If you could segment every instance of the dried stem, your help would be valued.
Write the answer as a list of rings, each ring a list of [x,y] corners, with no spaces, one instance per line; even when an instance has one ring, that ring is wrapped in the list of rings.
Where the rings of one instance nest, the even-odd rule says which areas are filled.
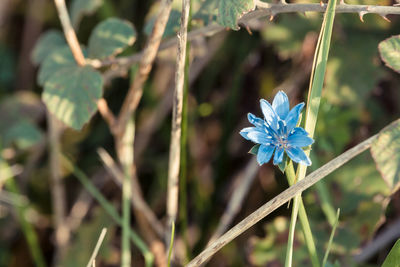
[[[63,29],[67,42],[78,65],[82,66],[85,65],[85,59],[81,49],[76,35],[71,23],[68,13],[66,5],[64,0],[54,0],[57,10]]]
[[[179,38],[175,78],[175,87],[173,103],[171,138],[169,157],[168,180],[167,205],[168,226],[166,232],[165,241],[171,240],[171,231],[172,223],[176,221],[178,209],[179,178],[181,143],[181,130],[183,102],[183,92],[185,73],[184,69],[186,60],[187,36],[187,31],[190,6],[190,0],[183,0],[182,5],[182,13],[180,30],[178,34],[178,40]]]
[[[103,228],[101,232],[98,240],[95,247],[93,252],[88,263],[86,267],[94,266],[95,259],[97,255],[101,245],[104,239],[107,232],[107,229],[105,228]]]
[[[122,106],[118,119],[117,124],[113,131],[114,135],[118,138],[122,137],[128,122],[136,109],[139,103],[143,93],[143,86],[148,77],[155,59],[169,16],[171,10],[172,0],[162,0],[160,4],[160,11],[157,17],[151,34],[148,40],[139,63],[139,68],[134,77],[130,88]]]
[[[288,201],[301,193],[322,179],[347,162],[370,147],[372,143],[379,136],[377,134],[348,150],[342,154],[321,167],[294,185],[290,187],[268,202],[251,214],[206,248],[186,266],[188,267],[199,266],[206,261],[223,247],[239,235],[267,216],[272,212],[284,204]]]
[[[54,214],[53,220],[55,229],[55,237],[56,249],[55,266],[62,257],[68,243],[70,234],[70,230],[67,226],[65,218],[66,216],[66,196],[61,174],[60,151],[60,141],[61,126],[54,116],[48,113],[48,124],[49,138],[50,158],[51,183],[52,206]]]
[[[247,25],[251,20],[263,18],[263,17],[285,13],[323,12],[326,10],[326,4],[322,5],[318,4],[286,4],[282,5],[281,3],[266,3],[256,0],[257,9],[242,16],[238,21],[239,25]],[[400,7],[392,6],[357,5],[341,4],[336,7],[336,13],[342,13],[373,14],[377,14],[383,17],[392,14],[400,15]],[[115,64],[123,66],[126,68],[140,60],[148,55],[144,51],[127,57],[121,57],[104,60],[95,65],[96,68],[107,66]],[[216,24],[210,24],[210,25],[194,30],[188,33],[188,42],[200,36],[210,36],[222,31],[226,28]],[[160,51],[176,45],[178,41],[177,38],[172,38],[160,44]]]

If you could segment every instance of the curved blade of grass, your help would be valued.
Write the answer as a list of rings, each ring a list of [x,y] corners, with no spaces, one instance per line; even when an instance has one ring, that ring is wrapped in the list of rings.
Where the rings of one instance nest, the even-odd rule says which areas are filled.
[[[336,230],[336,228],[338,224],[340,212],[340,209],[338,209],[336,214],[336,218],[334,223],[333,226],[329,240],[327,248],[323,259],[322,266],[323,267],[325,267],[331,247],[333,240],[334,235]]]
[[[325,74],[333,26],[335,16],[336,0],[330,0],[327,7],[321,29],[317,44],[310,81],[305,120],[305,129],[309,134],[313,138],[315,129],[318,113]],[[289,237],[293,237],[299,205],[301,195],[297,195],[294,199],[293,211],[291,221],[292,227],[290,228]],[[296,181],[300,181],[305,177],[307,166],[299,164],[297,170]],[[288,248],[285,262],[285,266],[291,266],[291,263],[293,248]],[[293,246],[293,242],[289,241],[289,246]],[[310,150],[304,152],[309,156]],[[317,255],[310,255],[312,259]]]
[[[65,156],[62,157],[62,162],[65,168],[72,172],[75,177],[80,181],[85,188],[99,203],[115,222],[122,226],[123,221],[115,208],[102,194],[92,183],[83,171],[82,171]],[[141,252],[144,257],[147,267],[153,266],[154,258],[152,254],[149,250],[147,246],[141,238],[130,228],[129,235],[131,240],[138,248]]]

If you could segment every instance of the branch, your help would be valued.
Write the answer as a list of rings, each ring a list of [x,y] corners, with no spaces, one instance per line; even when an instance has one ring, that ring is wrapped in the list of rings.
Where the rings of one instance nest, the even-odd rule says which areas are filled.
[[[143,91],[143,86],[147,79],[157,54],[164,31],[168,20],[172,5],[172,0],[162,0],[160,6],[160,12],[157,17],[151,34],[143,52],[143,57],[140,58],[139,68],[134,77],[133,82],[124,101],[118,118],[116,127],[113,131],[117,137],[122,137],[128,122],[139,104]]]
[[[67,42],[78,65],[82,66],[85,65],[85,59],[81,49],[76,35],[71,23],[66,6],[65,1],[63,0],[54,0],[57,9],[58,15],[60,19]]]
[[[95,259],[106,234],[107,230],[106,228],[103,228],[101,232],[95,247],[94,250],[86,267],[96,266],[95,265]]]
[[[377,134],[345,152],[321,167],[306,177],[284,191],[262,206],[228,231],[228,232],[214,242],[205,249],[186,266],[189,267],[199,266],[207,260],[227,244],[239,235],[267,216],[288,201],[301,193],[322,179],[347,162],[370,147],[372,143],[378,136]]]
[[[239,25],[247,25],[251,20],[258,19],[268,16],[275,16],[282,13],[293,13],[316,12],[324,12],[326,9],[326,4],[293,4],[271,3],[266,3],[256,0],[257,9],[244,15],[238,21]],[[400,15],[400,7],[394,6],[355,5],[339,4],[336,9],[336,13],[358,13],[361,18],[366,14],[377,14],[381,16],[385,19],[387,15],[391,14],[396,15]],[[145,51],[126,57],[122,57],[104,60],[95,65],[94,67],[98,68],[115,64],[123,66],[127,68],[131,65],[141,60],[146,51]],[[213,24],[194,30],[188,33],[188,42],[200,36],[210,36],[222,31],[226,28],[217,24]],[[177,43],[177,38],[172,38],[160,44],[160,51],[176,45]]]
[[[189,16],[190,4],[190,0],[183,0],[182,5],[182,11],[180,31],[179,30],[178,37],[179,40],[175,76],[175,86],[173,104],[171,138],[169,156],[168,179],[167,207],[168,225],[165,238],[166,242],[171,239],[171,227],[176,220],[178,209],[179,176],[180,163],[182,114],[183,106],[183,92],[185,73],[184,69],[186,60],[187,36],[187,31]]]

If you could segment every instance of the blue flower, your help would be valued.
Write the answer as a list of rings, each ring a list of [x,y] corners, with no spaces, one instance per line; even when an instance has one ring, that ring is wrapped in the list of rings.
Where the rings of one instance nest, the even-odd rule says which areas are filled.
[[[257,160],[260,165],[268,162],[274,153],[273,164],[276,165],[282,162],[285,150],[290,158],[295,162],[310,166],[311,162],[310,158],[305,154],[302,148],[311,145],[314,141],[303,128],[296,126],[305,103],[298,104],[291,111],[289,108],[289,101],[287,96],[283,91],[279,91],[275,97],[271,107],[270,103],[263,99],[260,100],[261,109],[265,119],[259,118],[249,112],[248,117],[248,121],[255,126],[246,128],[239,132],[244,138],[260,145],[257,154]]]

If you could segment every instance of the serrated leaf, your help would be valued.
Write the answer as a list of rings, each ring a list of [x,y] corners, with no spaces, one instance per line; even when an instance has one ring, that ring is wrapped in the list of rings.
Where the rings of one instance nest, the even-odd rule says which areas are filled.
[[[70,10],[71,20],[72,23],[74,28],[77,29],[84,15],[90,15],[94,13],[103,3],[103,1],[101,0],[73,0]]]
[[[376,163],[378,169],[382,176],[382,177],[394,193],[400,186],[400,120],[398,120],[383,129],[380,133],[378,137],[371,147],[371,153]]]
[[[218,7],[218,15],[217,19],[218,23],[225,27],[228,27],[235,30],[239,29],[237,21],[241,16],[250,11],[255,9],[255,5],[253,0],[220,0]]]
[[[134,28],[132,24],[126,21],[121,20],[116,18],[109,18],[96,26],[91,35],[89,41],[88,47],[89,53],[89,57],[94,58],[102,59],[111,56],[115,55],[121,52],[127,47],[133,44],[136,39],[136,33]]]
[[[79,131],[87,121],[88,122],[97,109],[97,101],[101,98],[102,94],[103,80],[101,74],[88,66],[85,67],[71,66],[70,67],[61,69],[52,75],[45,83],[42,98],[50,112],[67,125]]]
[[[66,68],[76,67],[77,65],[75,60],[69,47],[65,45],[63,47],[56,49],[48,56],[46,58],[43,62],[40,68],[38,76],[38,80],[39,84],[43,86],[48,79],[55,73]]]
[[[380,56],[387,66],[400,73],[400,35],[396,35],[398,36],[393,36],[381,42],[378,47],[380,52]]]
[[[36,43],[34,48],[31,54],[31,59],[34,64],[38,65],[42,63],[48,55],[52,53],[55,49],[62,47],[66,45],[65,39],[63,33],[57,30],[50,30],[41,35],[37,42]]]
[[[383,267],[400,267],[400,239],[398,239],[394,246],[392,248],[385,260],[382,266]]]
[[[259,154],[258,153],[258,149],[259,151],[260,144],[257,144],[253,146],[248,153],[255,155]]]

